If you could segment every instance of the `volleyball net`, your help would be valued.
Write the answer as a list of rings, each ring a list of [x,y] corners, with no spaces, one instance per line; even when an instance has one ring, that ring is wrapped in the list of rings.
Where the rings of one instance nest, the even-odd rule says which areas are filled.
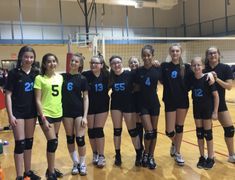
[[[221,62],[229,64],[235,64],[235,37],[225,37],[209,38],[203,37],[199,38],[189,37],[127,37],[109,37],[95,36],[93,40],[94,54],[96,54],[98,50],[102,53],[108,63],[108,59],[113,55],[118,55],[123,58],[124,66],[128,66],[128,61],[131,56],[135,56],[141,60],[141,50],[144,46],[144,45],[148,44],[153,46],[155,50],[155,59],[161,62],[170,60],[169,51],[169,47],[174,43],[179,43],[182,47],[183,51],[182,56],[184,62],[190,62],[193,57],[199,56],[205,59],[205,50],[212,46],[216,46],[220,50],[221,54]]]
[[[216,46],[220,50],[221,54],[221,62],[223,62],[231,65],[235,65],[235,37],[131,37],[103,36],[96,33],[86,33],[84,34],[76,33],[69,36],[68,52],[67,59],[68,63],[72,53],[78,52],[84,55],[88,61],[93,55],[97,55],[99,51],[104,57],[104,58],[108,65],[108,59],[113,55],[118,55],[122,57],[124,66],[128,68],[128,61],[130,57],[134,56],[138,58],[141,63],[141,50],[144,46],[148,44],[153,46],[155,50],[155,57],[159,62],[170,61],[169,51],[169,47],[174,43],[179,43],[182,47],[183,51],[182,56],[184,62],[190,62],[193,57],[199,56],[205,59],[205,50],[212,46]]]

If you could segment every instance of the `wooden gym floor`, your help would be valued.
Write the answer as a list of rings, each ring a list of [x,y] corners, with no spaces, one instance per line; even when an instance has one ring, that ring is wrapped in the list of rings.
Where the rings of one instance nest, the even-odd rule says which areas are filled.
[[[107,180],[120,180],[136,179],[134,180],[147,179],[149,180],[154,179],[166,179],[170,180],[179,179],[186,180],[211,179],[216,180],[229,179],[234,179],[235,175],[235,164],[227,163],[227,150],[223,136],[223,129],[217,120],[213,122],[214,147],[216,160],[216,165],[210,170],[197,169],[196,164],[198,160],[199,153],[195,131],[195,127],[193,119],[191,105],[187,115],[185,123],[183,142],[182,141],[181,152],[185,160],[185,167],[180,167],[174,163],[174,159],[170,157],[169,153],[170,145],[170,141],[165,135],[164,105],[162,105],[158,126],[158,137],[155,155],[155,159],[157,163],[157,168],[154,170],[150,170],[146,168],[134,167],[135,155],[135,151],[132,145],[131,140],[127,132],[125,124],[123,126],[122,143],[121,148],[122,160],[123,162],[121,167],[117,167],[113,165],[114,159],[113,128],[110,116],[108,118],[105,127],[105,149],[106,165],[103,169],[99,169],[91,164],[92,154],[89,142],[86,135],[87,153],[86,160],[88,168],[88,174],[84,178],[79,175],[74,176],[70,175],[72,164],[66,145],[66,138],[64,128],[62,125],[59,133],[59,145],[56,154],[56,168],[60,169],[64,174],[63,179],[68,180],[83,179],[94,180],[92,179]],[[32,160],[32,168],[45,180],[45,172],[47,167],[46,156],[46,140],[39,126],[37,125],[35,130]],[[5,173],[5,180],[12,180],[16,177],[15,172],[13,155],[14,139],[11,131],[6,132],[0,132],[0,138],[9,141],[9,145],[3,150],[5,151],[0,157],[0,163]],[[227,104],[234,122],[235,110],[235,87],[231,91],[227,91],[226,99],[230,102]],[[0,110],[0,125],[2,126],[7,125],[7,118],[5,110]],[[160,99],[162,94],[162,87],[160,84],[158,91]]]

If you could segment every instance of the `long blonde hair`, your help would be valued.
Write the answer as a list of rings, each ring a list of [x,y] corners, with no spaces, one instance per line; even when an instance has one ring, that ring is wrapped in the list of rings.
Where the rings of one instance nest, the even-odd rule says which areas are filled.
[[[182,78],[184,78],[185,72],[185,65],[181,56],[179,58],[180,70],[180,74]],[[169,54],[171,51],[172,47],[176,46],[177,47],[180,49],[182,55],[182,46],[178,43],[173,43],[169,48]]]

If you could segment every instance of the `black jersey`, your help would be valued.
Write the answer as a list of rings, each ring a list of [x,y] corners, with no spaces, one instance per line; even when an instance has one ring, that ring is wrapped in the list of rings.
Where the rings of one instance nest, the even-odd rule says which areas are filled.
[[[67,73],[63,73],[65,74],[62,74],[63,78],[62,93],[62,98],[63,116],[66,117],[75,117],[82,116],[83,114],[83,103],[82,92],[84,91],[88,91],[88,84],[86,79],[83,75],[79,74],[72,75]]]
[[[82,73],[86,78],[88,82],[89,88],[88,95],[89,93],[89,110],[88,114],[94,114],[98,113],[107,112],[109,108],[109,99],[110,99],[108,94],[109,88],[108,89],[109,79],[109,75],[108,73],[106,74],[102,72],[101,73],[98,78],[95,76],[92,71],[89,70]]]
[[[191,83],[192,94],[193,104],[193,114],[195,119],[211,119],[212,114],[213,110],[213,97],[212,93],[215,91],[217,91],[216,88],[215,84],[211,85],[210,86],[207,79],[207,75],[204,75],[202,78],[198,79],[197,79],[193,76]]]
[[[192,93],[193,104],[197,104],[202,105],[204,103],[212,102],[213,99],[212,92],[217,90],[215,84],[209,85],[209,83],[207,79],[207,75],[204,75],[202,78],[198,79],[197,80],[194,76],[192,79],[191,85]]]
[[[233,78],[233,76],[231,68],[229,67],[230,66],[222,63],[220,63],[214,68],[209,67],[211,66],[206,66],[205,71],[205,72],[209,72],[214,71],[216,72],[218,78],[224,81],[228,80],[232,80]],[[216,85],[216,87],[218,91],[220,100],[225,100],[225,89],[217,83],[215,83]]]
[[[14,69],[10,71],[8,75],[6,84],[5,89],[12,92],[12,97],[11,95],[12,103],[12,107],[13,115],[18,119],[23,118],[21,119],[26,119],[36,117],[36,105],[33,87],[34,87],[34,82],[35,78],[38,74],[38,72],[34,70],[31,70],[29,74],[26,74],[23,70],[19,69]]]
[[[157,85],[159,80],[160,82],[161,78],[161,69],[158,67],[153,67],[153,66],[148,69],[142,66],[136,70],[136,83],[139,84],[140,88],[140,101],[141,107],[150,108],[154,106],[160,106],[157,93]]]
[[[133,98],[132,94],[134,81],[134,73],[130,71],[125,70],[119,75],[113,75],[111,85],[112,90],[111,97],[111,109],[114,110],[114,109],[119,110],[125,112],[135,112],[134,107]]]
[[[161,64],[162,74],[162,83],[164,88],[163,89],[163,100],[165,103],[169,103],[178,104],[178,102],[187,101],[188,97],[188,82],[190,78],[191,75],[192,77],[192,72],[189,64],[185,64],[185,72],[184,77],[181,76],[180,69],[180,65],[178,64],[175,65],[174,63],[170,62],[165,62]]]

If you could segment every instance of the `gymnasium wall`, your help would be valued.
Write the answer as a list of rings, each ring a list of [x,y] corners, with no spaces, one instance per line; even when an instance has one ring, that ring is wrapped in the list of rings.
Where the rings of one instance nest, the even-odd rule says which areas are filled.
[[[205,41],[199,40],[201,41],[195,41],[179,42],[183,49],[182,57],[185,62],[190,62],[193,57],[198,56],[205,57],[205,52],[207,48],[211,46],[215,46],[219,48],[221,52],[221,61],[225,63],[234,63],[235,45],[235,40],[203,40]],[[141,48],[147,43],[144,42],[136,44],[105,44],[105,52],[104,56],[108,66],[109,65],[108,60],[113,55],[118,55],[123,57],[124,66],[127,67],[128,65],[128,60],[131,56],[135,56],[141,59]],[[32,45],[36,52],[37,56],[37,61],[41,61],[43,55],[49,52],[54,54],[58,57],[59,61],[59,65],[57,70],[61,72],[65,71],[66,67],[66,63],[67,45]],[[155,58],[161,62],[166,60],[170,60],[168,53],[168,49],[171,43],[158,42],[153,44],[155,51]],[[1,59],[12,59],[12,55],[16,56],[21,46],[17,45],[0,45],[0,55]],[[84,70],[89,69],[89,62],[92,55],[92,51],[88,47],[83,48],[73,45],[71,48],[72,52],[74,53],[78,52],[83,54],[85,57],[85,65]],[[102,51],[102,49],[98,47],[98,50]]]
[[[128,17],[129,26],[134,27],[177,27],[183,24],[183,4],[182,0],[178,0],[178,4],[171,9],[167,10],[155,8],[153,13],[151,8],[147,8],[137,9],[128,5]],[[59,0],[21,0],[22,10],[22,18],[24,22],[45,23],[60,24],[60,17]],[[104,5],[104,10],[102,4],[97,4],[97,25],[106,27],[115,26],[126,26],[126,6],[108,5]],[[200,6],[201,22],[215,19],[225,17],[225,0],[200,0]],[[72,1],[62,1],[62,21],[64,25],[84,25],[84,16],[76,0]],[[0,21],[11,21],[9,22],[19,21],[19,0],[1,0],[0,13]],[[198,12],[198,0],[186,0],[185,3],[186,13],[185,11],[186,25],[191,24],[198,23],[199,19]],[[229,4],[227,7],[227,14],[230,16],[235,14],[235,0],[228,0]],[[94,26],[95,24],[94,14],[90,25]],[[101,17],[103,12],[105,16]],[[154,12],[154,19],[152,18]]]

